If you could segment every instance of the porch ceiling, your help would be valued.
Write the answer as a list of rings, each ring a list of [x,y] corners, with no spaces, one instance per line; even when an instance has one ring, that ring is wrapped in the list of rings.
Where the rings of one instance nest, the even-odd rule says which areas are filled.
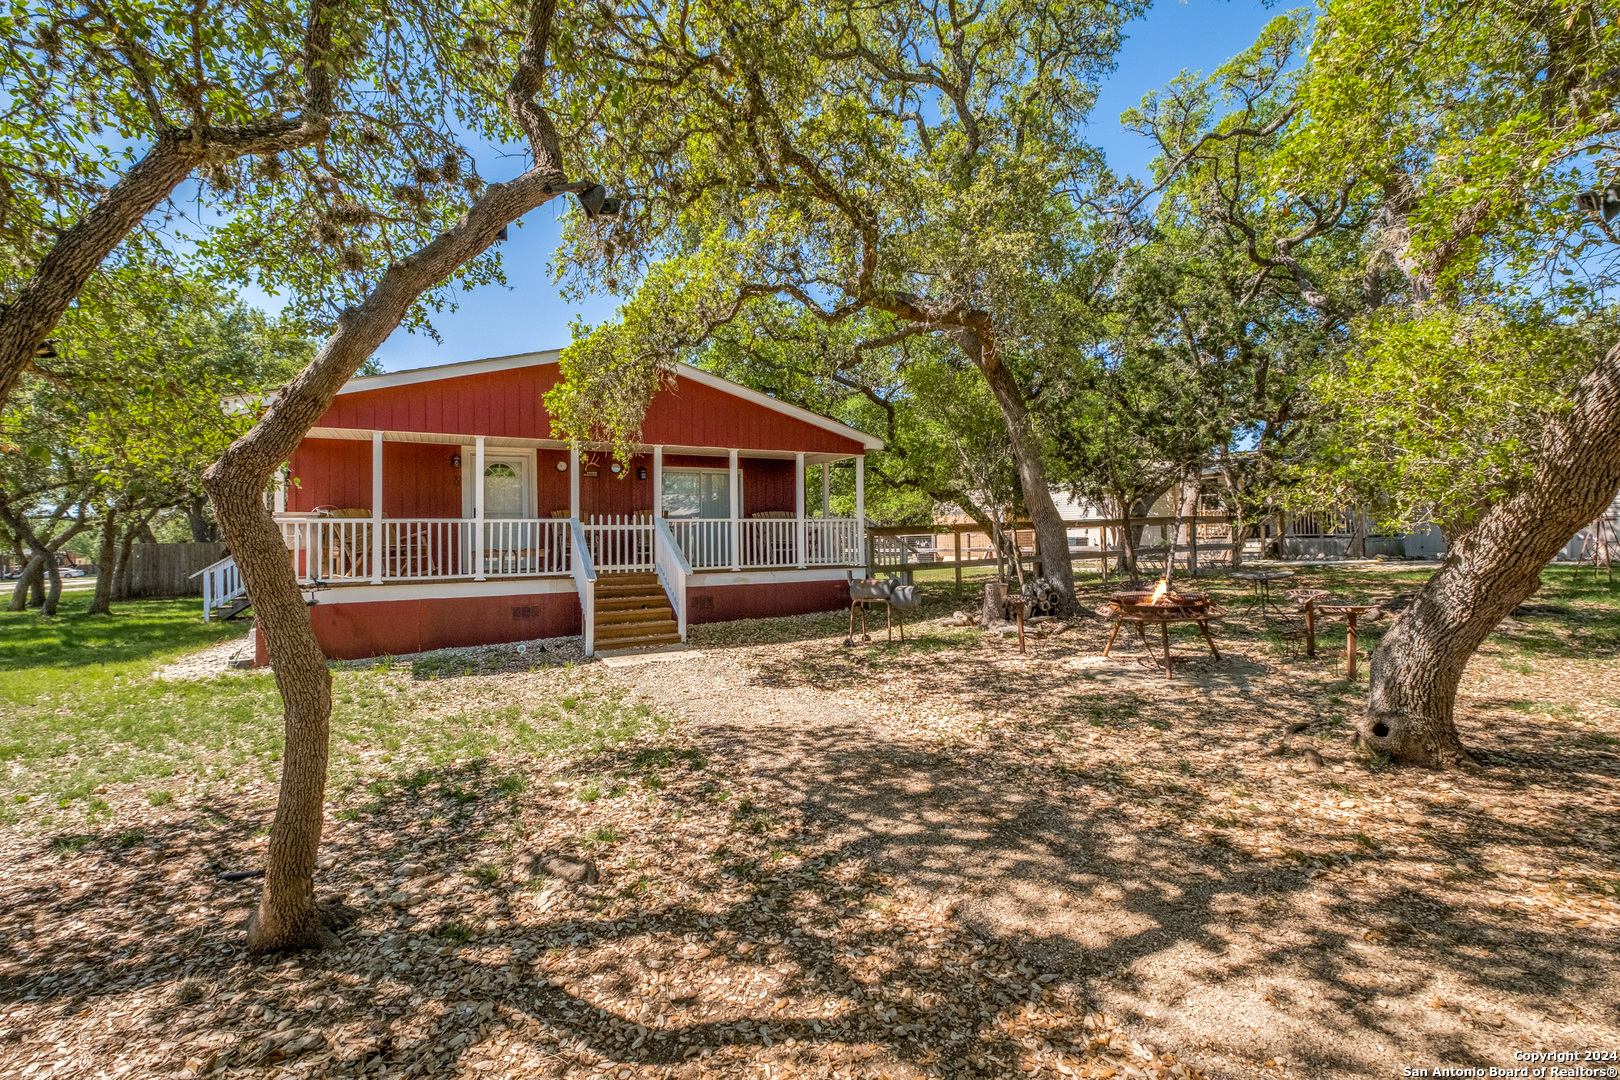
[[[475,443],[476,435],[430,432],[384,431],[384,442],[423,443],[463,446]],[[492,448],[524,448],[567,449],[569,444],[564,440],[522,438],[502,436],[485,436],[485,446]],[[315,426],[306,437],[311,438],[370,442],[372,430]],[[731,447],[682,446],[665,444],[664,454],[728,457]],[[739,449],[739,457],[794,460],[796,452],[784,451]],[[806,465],[817,465],[852,459],[857,456],[806,452],[805,459]],[[609,449],[608,444],[593,444],[584,446],[588,452],[602,452]],[[653,447],[644,445],[641,452],[650,454]]]

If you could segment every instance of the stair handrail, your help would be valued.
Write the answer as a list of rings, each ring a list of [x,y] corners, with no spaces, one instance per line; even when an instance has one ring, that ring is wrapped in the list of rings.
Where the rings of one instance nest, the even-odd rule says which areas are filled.
[[[666,518],[658,516],[654,518],[655,528],[655,567],[661,584],[674,606],[680,639],[684,644],[687,634],[687,591],[688,579],[692,572],[688,559],[674,536]]]
[[[584,652],[587,657],[594,655],[594,638],[595,604],[594,587],[597,580],[597,573],[587,544],[584,530],[578,518],[569,518],[571,548],[570,569],[579,593],[582,612],[582,632]]]
[[[189,579],[203,577],[202,591],[204,622],[211,621],[211,612],[246,594],[246,587],[232,555],[227,556],[190,575]]]

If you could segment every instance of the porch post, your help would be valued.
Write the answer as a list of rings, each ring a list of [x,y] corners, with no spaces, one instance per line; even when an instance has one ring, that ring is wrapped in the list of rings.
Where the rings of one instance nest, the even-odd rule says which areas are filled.
[[[820,466],[821,478],[821,517],[826,518],[830,517],[830,463],[824,463]]]
[[[372,505],[371,542],[367,545],[372,564],[371,581],[375,584],[381,584],[383,577],[383,476],[383,432],[375,429],[372,433]]]
[[[273,512],[278,515],[286,513],[287,505],[287,472],[285,468],[277,469],[273,493]]]
[[[741,535],[740,516],[740,488],[739,455],[735,448],[729,451],[729,480],[730,490],[729,494],[731,525],[731,562],[733,571],[739,570],[741,565],[740,552]]]
[[[569,471],[570,475],[570,517],[576,520],[580,519],[580,454],[577,446],[571,446],[570,451]]]
[[[473,547],[474,557],[474,580],[484,580],[485,572],[484,531],[485,509],[485,437],[480,435],[475,440],[474,530],[475,538]]]
[[[799,568],[804,568],[807,563],[806,549],[805,496],[805,456],[803,452],[797,452],[795,462],[796,516],[796,563]]]
[[[854,459],[855,473],[856,501],[855,514],[860,555],[862,566],[870,566],[864,498],[864,455],[857,455]]]
[[[654,445],[653,450],[653,460],[652,479],[654,492],[653,509],[653,515],[655,519],[663,517],[664,511],[662,501],[663,445]]]

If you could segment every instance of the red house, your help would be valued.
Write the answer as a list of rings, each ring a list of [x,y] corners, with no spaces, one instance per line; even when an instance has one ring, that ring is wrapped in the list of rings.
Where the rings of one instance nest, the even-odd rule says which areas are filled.
[[[577,450],[554,437],[542,397],[561,377],[553,350],[352,379],[294,454],[286,480],[277,486],[275,512],[301,583],[310,587],[312,624],[327,656],[347,659],[583,633],[586,651],[658,647],[684,641],[690,623],[835,610],[847,604],[846,571],[865,566],[863,455],[883,442],[855,429],[686,365],[650,405],[642,432],[646,451],[620,462],[600,448]],[[854,463],[857,511],[855,518],[832,517],[828,505],[830,467]],[[232,567],[224,566],[207,581],[206,611],[227,600]]]

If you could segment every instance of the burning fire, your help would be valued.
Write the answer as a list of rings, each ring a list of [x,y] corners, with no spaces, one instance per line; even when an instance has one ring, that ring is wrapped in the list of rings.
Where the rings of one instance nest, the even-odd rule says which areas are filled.
[[[1181,599],[1177,595],[1171,592],[1166,579],[1160,578],[1148,601],[1149,606],[1172,603]]]

